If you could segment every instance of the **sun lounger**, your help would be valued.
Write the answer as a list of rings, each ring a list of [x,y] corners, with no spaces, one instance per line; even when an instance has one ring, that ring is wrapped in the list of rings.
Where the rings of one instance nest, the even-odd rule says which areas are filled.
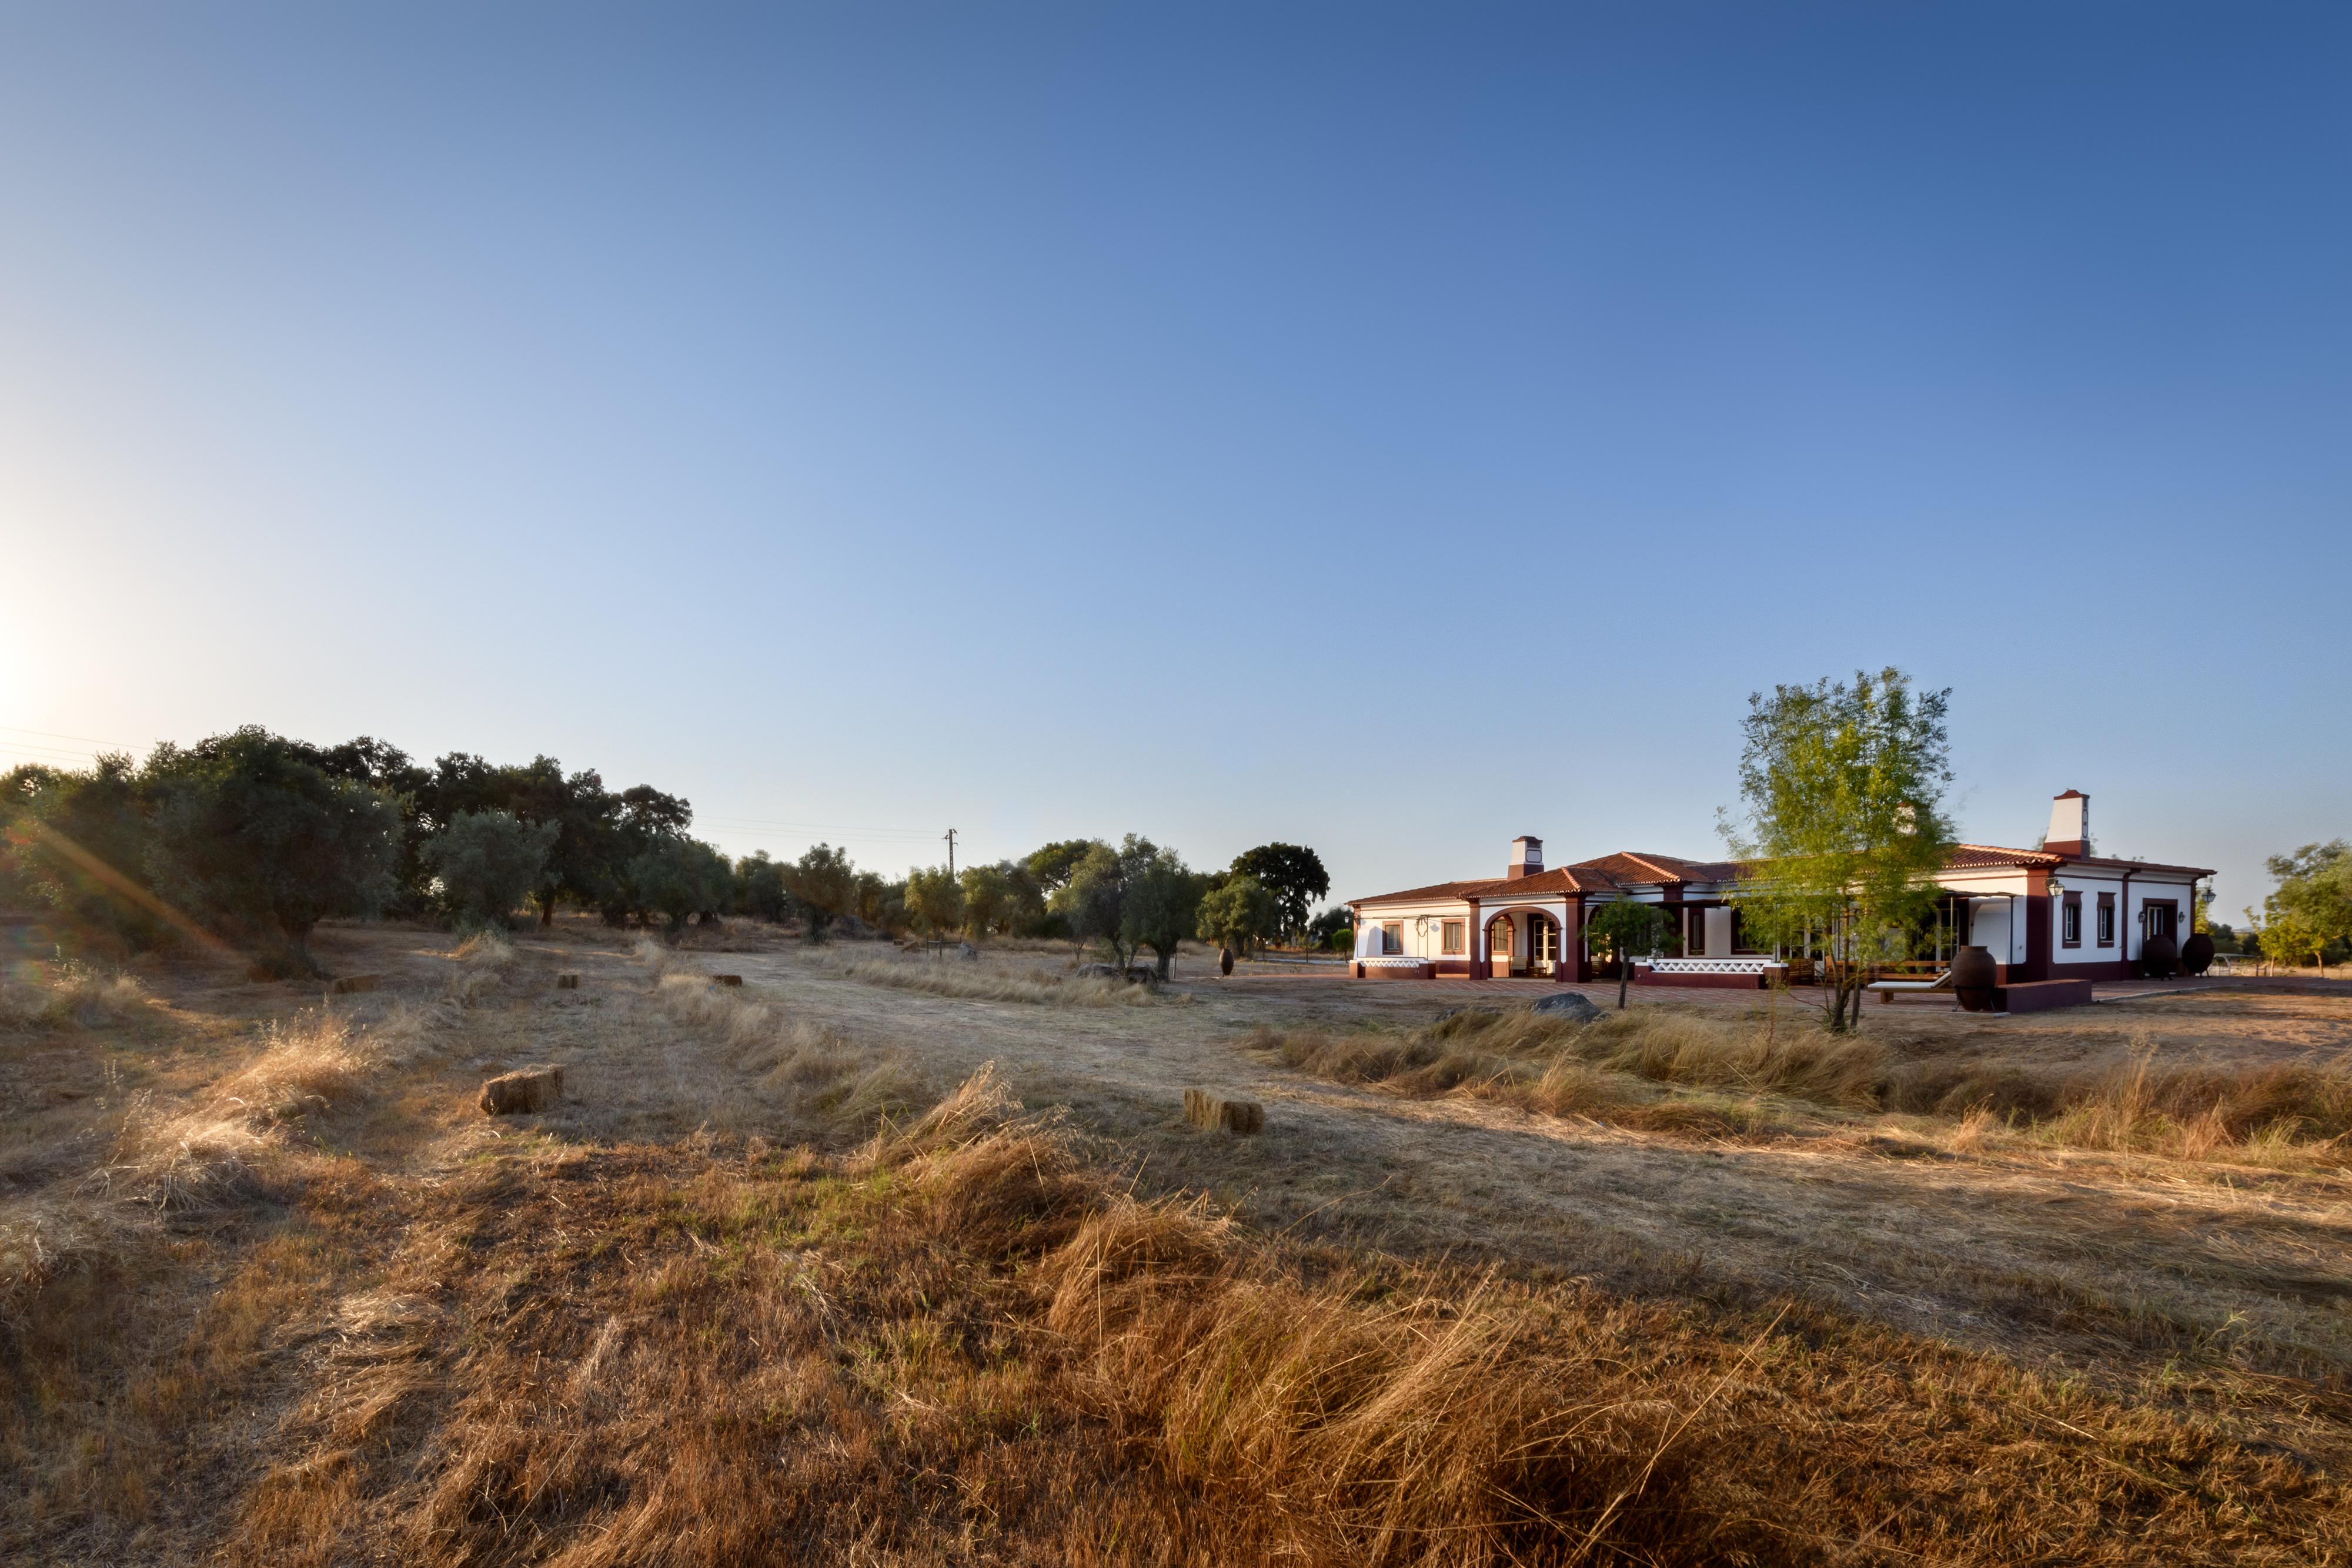
[[[1940,996],[1953,995],[1950,971],[1947,969],[1933,979],[1887,979],[1870,983],[1864,988],[1879,995],[1882,1004],[1890,1004],[1898,999],[1936,999]]]

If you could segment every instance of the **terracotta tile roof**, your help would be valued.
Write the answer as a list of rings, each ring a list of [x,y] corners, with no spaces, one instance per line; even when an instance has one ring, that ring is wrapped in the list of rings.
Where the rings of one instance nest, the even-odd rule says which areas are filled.
[[[1352,904],[1364,904],[1508,896],[1557,895],[1611,890],[1615,884],[1585,868],[1557,868],[1527,876],[1451,882],[1351,900]]]
[[[2212,869],[2134,860],[2126,860],[2095,856],[2070,856],[2063,857],[2067,865],[2104,870],[2165,873],[2209,877],[2216,874]]]
[[[2066,857],[2038,851],[1961,843],[1956,844],[1945,862],[1947,870],[1982,869],[2012,866],[2039,868],[2058,866]]]
[[[1456,881],[1386,894],[1349,901],[1350,905],[1398,902],[1414,902],[1463,898],[1487,885],[1486,881]]]
[[[1659,853],[1621,852],[1523,877],[1454,881],[1349,901],[1357,904],[1492,898],[1507,895],[1550,895],[1620,892],[1630,887],[1725,883],[1735,880],[1757,862],[1736,861],[1698,862]],[[2010,867],[2053,869],[2067,865],[2211,875],[2210,869],[2052,853],[2047,852],[1963,843],[1955,846],[1944,864],[1952,871]]]

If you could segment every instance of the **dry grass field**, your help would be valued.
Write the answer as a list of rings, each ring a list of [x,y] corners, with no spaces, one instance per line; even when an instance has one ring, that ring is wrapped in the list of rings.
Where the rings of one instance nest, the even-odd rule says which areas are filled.
[[[105,975],[13,954],[0,1005],[0,1561],[47,1563],[2348,1563],[2352,1548],[2352,996],[2210,991],[2013,1019],[1872,1006],[1859,1041],[1830,1042],[1790,998],[1636,991],[1633,1009],[1584,1028],[1527,1015],[1514,989],[1215,975],[1191,955],[1162,993],[1082,982],[1045,946],[937,960],[865,943],[806,949],[740,922],[669,948],[572,922],[461,947],[430,931],[350,925],[319,935],[331,970],[383,977],[375,990],[332,996],[189,963]],[[565,1098],[544,1113],[489,1119],[474,1103],[484,1077],[549,1061],[565,1068]],[[1243,1139],[1183,1123],[1188,1085],[1262,1101],[1266,1131]]]

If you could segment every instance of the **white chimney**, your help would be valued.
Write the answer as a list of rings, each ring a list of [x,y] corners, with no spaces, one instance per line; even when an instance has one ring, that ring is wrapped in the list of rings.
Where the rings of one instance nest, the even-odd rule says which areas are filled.
[[[1512,840],[1510,855],[1506,873],[1507,879],[1514,879],[1539,873],[1543,869],[1541,839],[1523,835]]]
[[[2047,852],[2084,857],[2090,853],[2090,832],[2088,823],[2088,797],[2080,791],[2071,789],[2054,798],[2043,847]]]

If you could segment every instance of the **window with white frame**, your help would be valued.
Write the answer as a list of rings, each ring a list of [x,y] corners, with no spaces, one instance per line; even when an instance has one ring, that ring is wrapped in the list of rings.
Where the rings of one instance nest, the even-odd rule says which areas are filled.
[[[1401,921],[1382,922],[1380,927],[1381,952],[1382,956],[1400,956],[1402,951],[1402,927]]]
[[[1463,955],[1465,951],[1465,921],[1450,919],[1442,922],[1442,954],[1451,956]]]

